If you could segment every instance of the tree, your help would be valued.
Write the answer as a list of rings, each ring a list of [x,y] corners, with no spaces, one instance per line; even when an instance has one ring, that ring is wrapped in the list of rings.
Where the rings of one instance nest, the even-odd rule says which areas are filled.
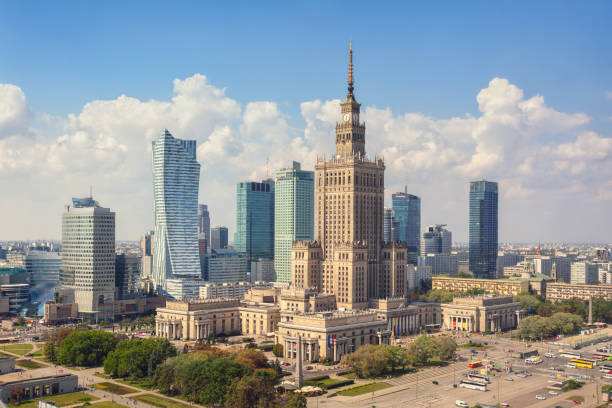
[[[284,348],[282,344],[278,343],[273,346],[272,352],[275,357],[282,358],[284,353]]]
[[[413,365],[423,365],[432,357],[438,353],[438,345],[434,339],[426,335],[421,335],[409,346],[408,353],[410,359]]]
[[[91,331],[74,332],[69,335],[62,341],[57,354],[57,361],[61,364],[75,366],[95,367],[100,366],[108,354],[116,347],[117,341],[113,334],[104,331],[90,330]]]
[[[244,364],[253,368],[254,369],[268,368],[269,366],[265,354],[259,350],[250,348],[245,348],[237,351],[234,356],[234,360],[240,363]]]
[[[238,381],[233,383],[230,387],[226,395],[225,403],[227,408],[264,408],[271,407],[276,399],[273,379],[272,381],[269,377],[259,374],[261,371],[256,371],[253,375],[243,377]],[[260,370],[264,372],[267,370]]]
[[[457,348],[457,344],[451,337],[447,336],[441,336],[436,339],[438,352],[439,356],[441,360],[447,360],[451,359],[455,352]]]
[[[472,278],[474,277],[472,273],[463,271],[461,271],[455,276],[458,278]]]
[[[289,398],[286,404],[285,403],[285,408],[307,408],[307,400],[305,396],[301,393],[292,393]]]
[[[153,338],[141,340],[137,339],[119,342],[115,350],[111,351],[104,361],[104,372],[114,377],[144,378],[152,375],[157,366],[170,357],[176,356],[177,350],[167,339]]]
[[[20,316],[17,321],[17,325],[20,326],[25,326],[26,322],[25,318],[22,316]]]
[[[514,300],[521,303],[522,309],[526,310],[531,313],[536,313],[544,302],[542,298],[536,295],[533,295],[527,292],[522,292],[517,295],[515,295]]]
[[[44,346],[43,349],[43,353],[47,361],[52,362],[56,362],[57,356],[56,348],[54,342],[52,341],[47,341]]]
[[[391,367],[391,371],[394,371],[396,367],[401,367],[405,369],[405,367],[409,362],[408,356],[406,351],[400,347],[396,347],[388,345],[380,345],[379,347],[383,350],[387,363],[387,365]]]
[[[377,346],[366,344],[357,349],[355,352],[345,355],[342,359],[342,363],[351,367],[352,367],[358,378],[368,378],[380,376],[386,371],[387,363],[387,357],[383,348]]]

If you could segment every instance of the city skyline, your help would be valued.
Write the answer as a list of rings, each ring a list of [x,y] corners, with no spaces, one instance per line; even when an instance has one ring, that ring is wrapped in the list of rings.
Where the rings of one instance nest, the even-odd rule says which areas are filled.
[[[346,72],[342,71],[348,39],[339,38],[324,47],[323,54],[334,54],[330,60],[308,58],[308,66],[325,77],[320,89],[309,87],[310,77],[299,83],[280,75],[272,93],[245,86],[238,77],[219,79],[218,70],[224,61],[205,64],[185,63],[179,71],[159,73],[150,95],[132,87],[128,74],[113,80],[113,95],[91,88],[75,102],[60,96],[57,107],[45,102],[29,79],[17,75],[14,64],[0,69],[0,100],[7,113],[0,117],[0,183],[9,193],[1,203],[2,217],[0,239],[59,239],[61,228],[59,219],[66,196],[83,195],[93,184],[95,196],[117,213],[117,240],[134,240],[154,226],[151,182],[150,143],[165,127],[183,138],[197,140],[197,158],[202,167],[199,202],[209,204],[212,225],[227,225],[232,235],[235,229],[234,190],[235,182],[261,179],[296,160],[304,164],[304,170],[312,170],[318,153],[333,154],[330,136],[340,115],[337,101]],[[385,158],[386,172],[385,206],[391,206],[391,194],[404,191],[421,197],[421,225],[446,223],[458,242],[468,242],[468,196],[464,186],[470,181],[484,178],[500,182],[499,242],[606,242],[612,221],[606,215],[612,199],[612,141],[610,137],[611,84],[600,81],[598,90],[592,82],[583,90],[590,98],[576,97],[575,85],[565,88],[558,78],[555,87],[495,64],[482,68],[478,75],[462,75],[466,80],[451,100],[432,78],[410,91],[423,69],[418,64],[404,65],[402,75],[388,75],[396,70],[395,50],[378,50],[372,40],[356,34],[353,38],[359,68],[356,77],[363,100],[371,104],[362,107],[362,118],[367,122],[369,147]],[[608,56],[600,59],[585,58],[585,65],[596,71],[607,64]],[[286,59],[290,66],[304,64],[304,56],[292,52]],[[162,92],[159,84],[173,80],[174,96]],[[482,56],[469,63],[461,59],[461,68],[482,66]],[[517,50],[493,51],[500,61]],[[580,196],[581,211],[574,211],[569,202]],[[297,46],[306,52],[321,39],[306,47],[302,38]],[[413,50],[414,42],[403,41],[404,50]],[[590,36],[575,38],[575,45],[583,44]],[[3,29],[19,32],[13,21]],[[422,48],[411,57],[429,56]],[[551,52],[561,55],[556,41]],[[402,97],[389,96],[397,87]],[[434,108],[432,98],[446,107]],[[573,73],[583,84],[587,77]],[[279,47],[265,52],[282,54]],[[393,87],[386,76],[394,77]],[[437,59],[434,67],[443,69]],[[384,68],[373,68],[380,61]],[[288,89],[284,95],[277,87]],[[0,48],[9,54],[15,50]]]

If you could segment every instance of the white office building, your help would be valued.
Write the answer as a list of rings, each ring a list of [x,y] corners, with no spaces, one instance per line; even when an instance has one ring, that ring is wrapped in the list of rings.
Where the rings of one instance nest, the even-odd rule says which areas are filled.
[[[598,265],[594,263],[584,262],[575,262],[571,264],[571,284],[583,284],[594,285],[598,284],[599,280],[599,270]]]
[[[424,256],[419,256],[418,261],[418,266],[427,266],[431,268],[431,275],[439,275],[444,274],[453,276],[458,273],[458,260],[456,255],[448,254],[438,254],[430,253]]]
[[[176,300],[182,300],[187,296],[191,296],[197,285],[197,281],[201,276],[198,240],[198,196],[200,165],[196,159],[196,141],[176,139],[166,129],[157,140],[153,141],[152,152],[155,226],[152,276],[157,290]],[[167,279],[172,279],[171,288],[167,284]],[[181,285],[181,279],[189,280]]]

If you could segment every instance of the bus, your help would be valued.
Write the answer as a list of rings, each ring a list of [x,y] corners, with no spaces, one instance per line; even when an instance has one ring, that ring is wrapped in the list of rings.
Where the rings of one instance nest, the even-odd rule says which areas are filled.
[[[475,361],[468,363],[468,368],[472,369],[475,368],[481,367],[482,365],[481,361]]]
[[[579,359],[581,358],[581,354],[576,352],[560,350],[559,355],[559,356],[571,359]]]
[[[467,378],[470,380],[478,382],[482,382],[486,384],[486,383],[490,383],[489,378],[489,377],[485,375],[469,373]]]
[[[596,360],[604,360],[609,357],[609,355],[601,354],[593,354],[591,357],[591,359]]]
[[[570,363],[575,365],[578,368],[593,368],[596,364],[593,360],[581,359],[573,359],[569,361],[571,362]]]
[[[465,380],[461,380],[459,384],[459,387],[476,390],[481,391],[486,391],[487,389],[487,385],[480,382]]]
[[[608,363],[602,363],[598,366],[600,367],[600,372],[605,372],[612,371],[612,364]]]

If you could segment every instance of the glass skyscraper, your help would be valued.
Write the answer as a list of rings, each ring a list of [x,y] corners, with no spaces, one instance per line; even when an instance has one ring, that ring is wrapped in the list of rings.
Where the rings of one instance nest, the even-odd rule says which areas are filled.
[[[201,278],[198,238],[198,196],[200,165],[196,159],[196,141],[176,139],[166,129],[161,136],[153,142],[152,150],[155,224],[153,266],[152,274],[157,290],[179,300],[190,296],[180,285],[182,280],[191,280]],[[169,279],[173,280],[173,294],[169,291],[167,283]],[[186,287],[193,288],[197,286],[191,282],[186,282]]]
[[[248,261],[255,261],[261,258],[273,258],[274,254],[274,180],[265,180],[261,182],[237,182],[237,227],[234,238],[234,246],[235,250],[246,254]]]
[[[406,242],[408,254],[408,263],[416,265],[420,249],[421,210],[421,201],[419,197],[405,192],[392,193],[392,207],[394,214],[394,219],[397,224],[399,241]]]
[[[469,222],[469,270],[473,273],[476,278],[495,278],[498,247],[498,183],[482,180],[480,181],[474,181],[470,183]]]
[[[310,241],[314,239],[314,172],[301,170],[301,164],[294,161],[292,167],[280,170],[276,173],[274,199],[274,270],[276,274],[276,282],[291,282],[291,250],[293,241],[305,240]]]

